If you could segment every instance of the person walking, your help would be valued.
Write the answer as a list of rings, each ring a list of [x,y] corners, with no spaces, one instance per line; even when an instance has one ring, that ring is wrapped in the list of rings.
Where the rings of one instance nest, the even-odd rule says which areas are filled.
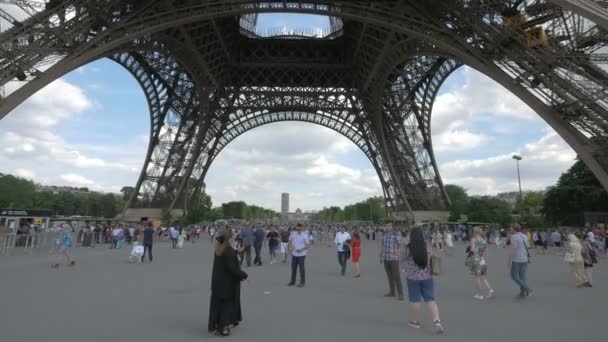
[[[519,286],[520,292],[516,298],[518,299],[522,299],[530,295],[531,291],[527,283],[527,271],[529,260],[529,239],[522,231],[520,224],[514,224],[514,233],[511,237],[510,242],[509,263],[511,278]]]
[[[340,272],[343,277],[346,273],[347,259],[347,254],[345,245],[350,238],[350,234],[346,230],[346,226],[341,226],[340,230],[335,237],[334,242],[337,248],[338,258],[339,264],[341,268]]]
[[[254,232],[252,228],[248,225],[246,225],[246,226],[242,228],[240,233],[243,243],[243,248],[244,258],[241,259],[241,265],[244,259],[245,260],[246,260],[247,267],[251,267],[251,250],[253,242],[254,236]]]
[[[291,277],[288,286],[294,286],[296,282],[296,273],[299,268],[300,275],[300,282],[297,287],[304,287],[306,282],[305,271],[305,260],[309,246],[309,240],[307,235],[303,233],[302,225],[298,223],[296,227],[296,232],[290,235],[289,244],[289,249],[292,253],[291,272]]]
[[[274,225],[272,225],[270,231],[267,235],[268,240],[268,244],[270,256],[270,264],[273,264],[277,262],[277,251],[279,247],[279,243],[280,239],[281,238]]]
[[[50,266],[54,268],[59,268],[61,261],[65,258],[67,261],[69,266],[74,266],[75,262],[71,256],[69,250],[73,246],[72,229],[69,225],[62,228],[62,234],[59,239],[58,262]]]
[[[152,250],[155,232],[153,228],[152,227],[151,223],[147,222],[146,227],[142,232],[143,238],[143,243],[144,251],[142,256],[141,257],[141,262],[143,262],[147,252],[150,263],[153,259]]]
[[[360,234],[357,230],[353,235],[350,245],[352,253],[352,261],[354,269],[354,277],[358,279],[361,275],[360,264],[360,258],[362,253],[361,248],[361,241]]]
[[[422,302],[426,303],[432,319],[437,334],[444,334],[444,329],[440,319],[439,310],[438,306],[435,300],[434,282],[430,268],[431,268],[430,259],[431,253],[429,244],[424,238],[424,234],[420,227],[415,227],[410,233],[406,244],[405,263],[409,302],[411,307],[411,316],[408,324],[413,328],[420,329],[421,325],[420,317]]]
[[[586,287],[587,281],[584,269],[584,261],[582,252],[583,248],[582,244],[578,237],[574,234],[568,234],[567,239],[568,237],[567,251],[564,256],[564,261],[569,264],[570,271],[573,277],[574,285],[575,287],[579,288]]]
[[[485,239],[482,238],[483,231],[481,227],[476,226],[473,229],[474,236],[470,244],[471,258],[472,262],[470,267],[470,271],[474,278],[477,292],[474,296],[475,299],[483,300],[483,299],[493,297],[494,292],[487,278],[487,270],[488,268],[486,258],[488,245]],[[487,295],[482,294],[487,290]]]
[[[583,262],[585,278],[586,282],[585,281],[584,286],[588,287],[592,287],[592,278],[593,264],[597,262],[597,254],[595,250],[595,244],[588,239],[581,239],[581,243],[582,247],[581,252],[583,258]]]
[[[253,244],[255,252],[254,265],[261,266],[262,266],[262,263],[261,250],[266,237],[266,233],[262,226],[258,225],[257,228],[254,233],[254,239]]]
[[[385,273],[386,271],[389,287],[389,291],[384,297],[393,297],[397,294],[400,301],[404,301],[403,292],[403,288],[400,275],[399,264],[401,240],[401,236],[399,232],[395,231],[391,223],[387,223],[384,227],[384,233],[381,242],[381,251],[380,260],[384,265]]]
[[[229,336],[231,333],[230,325],[235,326],[239,324],[242,320],[240,296],[240,283],[249,276],[241,270],[236,252],[231,246],[233,234],[231,230],[222,230],[216,233],[216,241],[214,251],[214,257],[211,284],[211,295],[209,315],[208,330],[211,334],[214,332],[223,336]]]
[[[286,226],[284,227],[283,227],[280,233],[281,239],[280,249],[281,253],[283,256],[283,263],[287,263],[287,257],[288,249],[290,234],[289,230]]]

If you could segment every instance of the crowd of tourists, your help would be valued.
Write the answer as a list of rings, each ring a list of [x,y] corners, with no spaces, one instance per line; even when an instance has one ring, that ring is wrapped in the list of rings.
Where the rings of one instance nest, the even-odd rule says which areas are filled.
[[[184,242],[188,241],[193,243],[200,238],[201,232],[206,228],[193,226],[181,227],[167,227],[163,226],[155,228],[148,222],[138,226],[118,224],[113,226],[96,226],[92,225],[85,227],[77,228],[69,224],[64,224],[59,227],[57,237],[55,241],[55,253],[59,260],[51,266],[57,269],[62,262],[66,261],[68,266],[74,266],[75,262],[70,253],[71,247],[88,247],[92,248],[96,245],[105,245],[112,249],[120,250],[125,246],[131,247],[131,253],[128,259],[132,262],[143,262],[146,255],[151,263],[153,259],[152,248],[155,241],[170,241],[173,249],[183,249]]]
[[[423,304],[429,311],[435,331],[442,334],[444,330],[435,296],[434,276],[443,274],[443,257],[454,256],[455,242],[459,241],[466,246],[464,263],[473,280],[473,299],[486,300],[492,298],[495,292],[488,276],[488,246],[493,245],[508,249],[510,277],[518,288],[516,299],[523,300],[533,293],[527,278],[527,269],[533,253],[544,254],[547,249],[563,257],[572,275],[573,285],[578,288],[592,287],[592,271],[601,251],[605,249],[606,231],[601,229],[551,231],[545,232],[524,230],[518,223],[507,229],[492,230],[480,225],[466,231],[427,228],[399,229],[388,223],[382,228],[373,225],[348,227],[344,225],[321,224],[309,225],[274,225],[245,223],[232,226],[182,227],[153,227],[148,222],[140,227],[117,226],[113,227],[89,227],[77,231],[68,225],[64,226],[58,239],[58,262],[52,265],[57,268],[64,258],[69,266],[76,265],[68,251],[75,245],[88,246],[87,233],[95,243],[107,244],[111,249],[119,249],[125,245],[131,245],[130,261],[143,262],[145,257],[152,261],[152,247],[156,241],[168,240],[172,248],[182,248],[185,241],[193,242],[203,236],[214,244],[214,258],[212,274],[212,290],[208,330],[227,337],[242,320],[240,297],[240,282],[248,277],[243,267],[261,267],[266,259],[270,265],[278,263],[291,263],[287,286],[306,287],[306,257],[311,247],[335,248],[337,273],[343,276],[347,276],[347,264],[352,263],[352,277],[361,278],[360,258],[363,254],[362,240],[379,240],[380,248],[379,258],[387,277],[387,296],[403,302],[405,289],[411,306],[410,327],[418,329],[422,326],[420,317]]]
[[[492,298],[495,293],[488,275],[488,246],[492,244],[508,249],[509,275],[518,290],[516,300],[524,300],[532,294],[527,275],[532,250],[554,248],[557,253],[563,253],[564,262],[569,265],[577,288],[591,287],[593,264],[597,263],[597,254],[604,246],[605,234],[594,229],[585,232],[579,231],[542,232],[525,230],[517,223],[509,229],[492,230],[482,226],[476,226],[466,232],[436,229],[414,228],[410,230],[396,229],[389,223],[381,230],[377,227],[353,227],[326,225],[267,226],[263,225],[246,224],[233,227],[225,227],[216,231],[214,237],[216,241],[212,283],[212,296],[208,330],[226,336],[242,321],[240,301],[240,282],[249,276],[243,271],[242,266],[250,267],[253,252],[253,266],[262,266],[262,246],[267,242],[270,264],[291,260],[291,272],[287,286],[305,287],[306,283],[306,272],[305,261],[309,250],[315,243],[323,247],[333,245],[337,253],[337,265],[339,274],[345,276],[349,259],[353,266],[353,278],[362,277],[359,263],[362,253],[361,238],[375,239],[378,234],[381,247],[379,256],[387,277],[388,291],[385,295],[404,302],[404,288],[411,307],[410,328],[421,329],[421,311],[424,303],[429,312],[435,331],[440,334],[445,332],[440,316],[439,307],[435,299],[435,289],[433,277],[443,273],[443,257],[453,255],[454,242],[459,240],[466,245],[464,264],[473,279],[473,299],[486,300]],[[539,236],[543,243],[538,243]]]

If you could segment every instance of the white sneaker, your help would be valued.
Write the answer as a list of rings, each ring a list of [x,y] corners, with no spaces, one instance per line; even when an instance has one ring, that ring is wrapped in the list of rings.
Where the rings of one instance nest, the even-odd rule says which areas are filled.
[[[474,298],[479,300],[483,300],[485,297],[483,295],[477,294],[473,296],[475,297]]]
[[[494,295],[495,290],[494,292],[494,290],[490,290],[487,296],[485,297],[488,299],[492,298]]]

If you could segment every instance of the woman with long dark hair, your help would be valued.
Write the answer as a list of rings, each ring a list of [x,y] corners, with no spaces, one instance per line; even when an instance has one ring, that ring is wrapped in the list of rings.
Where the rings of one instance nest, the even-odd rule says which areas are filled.
[[[422,229],[417,227],[412,229],[408,237],[406,245],[405,261],[406,273],[406,281],[408,289],[409,300],[411,305],[411,317],[409,321],[409,325],[414,328],[421,328],[420,317],[422,302],[426,303],[433,320],[436,332],[441,335],[444,331],[440,318],[438,305],[435,300],[434,287],[434,283],[431,271],[430,255],[431,255],[430,247],[425,238]]]
[[[240,269],[240,264],[236,253],[231,244],[233,234],[231,230],[223,230],[215,234],[216,239],[212,277],[210,309],[208,330],[224,336],[230,335],[230,329],[229,325],[235,326],[239,324],[242,319],[240,299],[240,282],[246,279],[248,275]]]

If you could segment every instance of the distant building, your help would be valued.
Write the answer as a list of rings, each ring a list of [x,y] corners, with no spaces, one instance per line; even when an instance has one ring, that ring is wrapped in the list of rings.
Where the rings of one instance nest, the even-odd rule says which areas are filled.
[[[281,213],[285,214],[289,213],[289,193],[282,193],[281,198]]]
[[[300,209],[299,208],[293,213],[282,213],[283,219],[289,222],[295,223],[296,222],[303,222],[310,221],[312,217],[313,214],[309,212],[304,212]]]

